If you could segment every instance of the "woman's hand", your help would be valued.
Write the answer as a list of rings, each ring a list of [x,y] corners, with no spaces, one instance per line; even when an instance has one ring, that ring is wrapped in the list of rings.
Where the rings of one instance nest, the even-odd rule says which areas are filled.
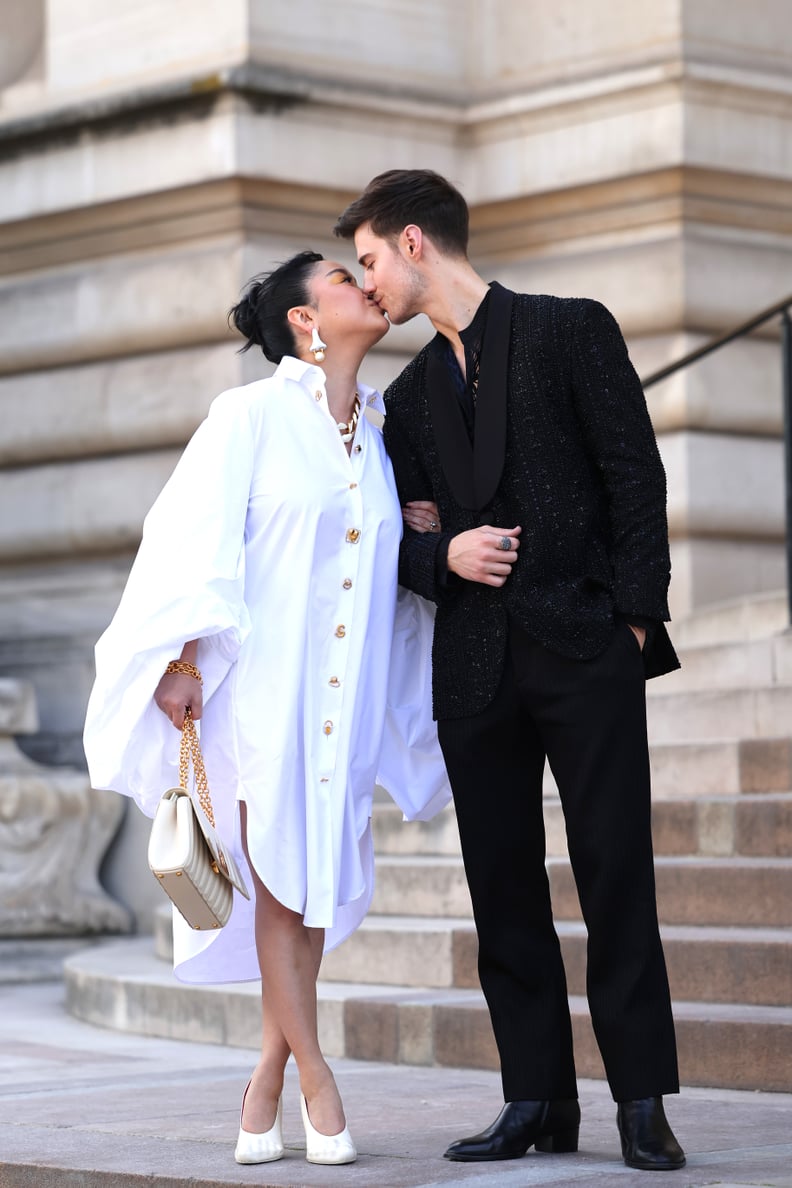
[[[194,677],[179,673],[166,673],[161,678],[154,693],[154,700],[157,705],[166,715],[177,729],[181,730],[184,722],[185,710],[189,706],[193,720],[200,720],[202,713],[202,683]]]
[[[404,521],[410,528],[421,533],[441,531],[439,512],[436,504],[428,501],[410,501],[403,507],[402,512]]]

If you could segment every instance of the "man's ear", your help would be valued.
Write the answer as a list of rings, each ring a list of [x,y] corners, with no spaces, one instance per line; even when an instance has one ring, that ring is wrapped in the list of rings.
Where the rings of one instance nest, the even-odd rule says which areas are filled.
[[[424,239],[422,231],[420,227],[411,223],[405,227],[401,233],[399,239],[399,247],[403,254],[411,261],[417,261],[421,259],[424,248]]]

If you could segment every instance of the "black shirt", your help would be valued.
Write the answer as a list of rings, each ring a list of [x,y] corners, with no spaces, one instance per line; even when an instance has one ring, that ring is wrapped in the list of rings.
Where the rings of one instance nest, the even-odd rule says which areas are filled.
[[[450,341],[445,341],[446,360],[449,367],[471,441],[474,436],[476,398],[482,345],[486,328],[490,294],[489,289],[477,309],[470,324],[458,333],[464,348],[465,360],[465,373],[464,377]]]
[[[451,343],[445,339],[445,357],[457,394],[470,440],[474,440],[476,400],[482,345],[486,328],[490,292],[488,290],[477,309],[470,324],[459,332],[465,355],[465,375],[463,375]],[[436,576],[439,584],[445,586],[451,577],[447,565],[448,549],[452,534],[442,533],[436,554],[435,565]]]

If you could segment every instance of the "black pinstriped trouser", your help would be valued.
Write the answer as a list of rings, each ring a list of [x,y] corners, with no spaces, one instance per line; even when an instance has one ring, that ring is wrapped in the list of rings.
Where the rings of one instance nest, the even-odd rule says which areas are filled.
[[[587,994],[593,1023],[614,1100],[620,1101],[678,1092],[676,1048],[667,977],[657,921],[650,815],[650,786],[643,665],[639,644],[626,624],[620,623],[605,651],[591,661],[572,661],[546,650],[513,625],[502,685],[492,703],[479,715],[437,723],[452,786],[479,941],[479,973],[500,1054],[505,1101],[577,1097],[577,1091],[565,974],[553,921],[545,861],[545,839],[542,806],[542,771],[547,757],[559,788],[566,824],[569,854],[588,933]]]

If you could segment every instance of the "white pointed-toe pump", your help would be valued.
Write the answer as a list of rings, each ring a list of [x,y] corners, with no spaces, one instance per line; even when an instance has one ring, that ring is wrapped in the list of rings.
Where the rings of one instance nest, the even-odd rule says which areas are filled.
[[[235,1153],[235,1160],[241,1164],[254,1164],[275,1161],[283,1157],[284,1149],[282,1130],[282,1099],[279,1099],[276,1112],[275,1122],[269,1131],[259,1134],[246,1131],[242,1128],[240,1115],[240,1128]],[[242,1110],[250,1084],[249,1082],[243,1095]]]
[[[306,1158],[308,1162],[325,1165],[340,1165],[354,1162],[358,1155],[347,1126],[339,1134],[328,1136],[316,1131],[310,1120],[305,1098],[302,1094],[300,1098],[302,1118],[306,1136]]]

